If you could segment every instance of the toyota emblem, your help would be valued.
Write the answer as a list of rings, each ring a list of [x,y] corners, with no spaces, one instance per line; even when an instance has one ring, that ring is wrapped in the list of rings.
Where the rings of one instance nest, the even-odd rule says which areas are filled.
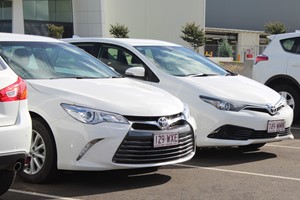
[[[267,108],[268,112],[272,115],[275,115],[277,112],[277,108],[276,107],[269,104],[268,103]]]
[[[161,129],[165,129],[169,127],[169,122],[167,118],[166,117],[162,117],[158,119],[158,125]]]

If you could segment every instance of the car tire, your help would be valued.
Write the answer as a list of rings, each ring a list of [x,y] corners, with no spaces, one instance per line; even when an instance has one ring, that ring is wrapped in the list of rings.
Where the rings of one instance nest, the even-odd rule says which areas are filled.
[[[286,98],[288,105],[290,105],[294,112],[294,122],[298,120],[300,112],[300,97],[299,92],[290,85],[284,84],[280,85],[278,85],[273,88],[274,90],[278,92],[283,96]]]
[[[16,172],[11,170],[0,170],[0,196],[6,192],[7,192],[10,187],[13,183],[16,175]]]
[[[24,170],[18,173],[21,179],[27,182],[34,183],[43,183],[48,182],[52,180],[56,177],[57,171],[57,163],[56,150],[54,140],[52,136],[52,133],[47,126],[45,126],[42,120],[33,117],[32,122],[32,140],[30,150],[31,161],[24,169]]]
[[[257,144],[252,144],[244,146],[239,146],[240,149],[245,152],[250,151],[255,151],[259,149],[265,145],[267,143],[259,143]]]

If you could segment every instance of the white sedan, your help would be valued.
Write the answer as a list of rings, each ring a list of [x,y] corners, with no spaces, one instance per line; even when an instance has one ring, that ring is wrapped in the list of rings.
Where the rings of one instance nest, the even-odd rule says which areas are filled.
[[[166,90],[178,97],[184,102],[188,104],[191,110],[191,114],[195,117],[198,129],[197,132],[197,146],[201,147],[222,146],[242,146],[248,149],[256,149],[269,142],[274,142],[293,138],[291,131],[291,126],[293,119],[293,110],[287,105],[286,100],[273,90],[257,82],[242,76],[227,71],[206,58],[190,50],[179,45],[162,41],[135,39],[105,38],[73,38],[64,40],[85,50],[96,57],[109,66],[115,69],[119,73]]]
[[[28,154],[29,154],[31,138],[31,119],[28,111],[27,96],[27,90],[26,83],[11,70],[0,56],[0,196],[6,192],[12,184],[15,178],[16,172],[22,169],[27,159]]]
[[[196,127],[193,118],[189,116],[189,110],[180,100],[163,90],[122,77],[113,70],[104,65],[97,59],[72,45],[53,39],[44,37],[12,34],[0,34],[0,47],[2,51],[2,56],[15,72],[25,79],[28,85],[28,100],[30,114],[32,118],[32,141],[30,153],[31,157],[31,162],[19,176],[26,181],[37,183],[44,182],[54,177],[58,170],[105,170],[148,167],[154,167],[187,161],[192,158],[195,152],[195,133]]]

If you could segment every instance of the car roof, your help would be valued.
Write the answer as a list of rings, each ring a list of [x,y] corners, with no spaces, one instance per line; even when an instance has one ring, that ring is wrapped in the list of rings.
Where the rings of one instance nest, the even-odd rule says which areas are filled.
[[[0,41],[25,41],[42,42],[63,42],[56,39],[48,37],[43,36],[29,35],[24,34],[6,33],[0,33]]]
[[[268,36],[269,39],[272,40],[276,38],[277,39],[283,39],[287,38],[300,37],[300,31],[298,30],[297,30],[294,32],[287,33],[272,35]]]
[[[113,38],[87,37],[80,37],[76,38],[76,37],[74,38],[62,39],[62,41],[73,42],[98,42],[117,43],[121,43],[126,44],[130,46],[180,46],[180,45],[164,41],[159,40],[147,39],[142,39],[124,38]]]

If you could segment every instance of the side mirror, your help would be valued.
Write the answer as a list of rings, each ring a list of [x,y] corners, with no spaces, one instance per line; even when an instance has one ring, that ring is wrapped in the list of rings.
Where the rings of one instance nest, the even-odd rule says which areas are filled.
[[[145,69],[142,67],[132,67],[130,68],[125,71],[125,75],[129,76],[140,77],[144,77],[145,75]]]

